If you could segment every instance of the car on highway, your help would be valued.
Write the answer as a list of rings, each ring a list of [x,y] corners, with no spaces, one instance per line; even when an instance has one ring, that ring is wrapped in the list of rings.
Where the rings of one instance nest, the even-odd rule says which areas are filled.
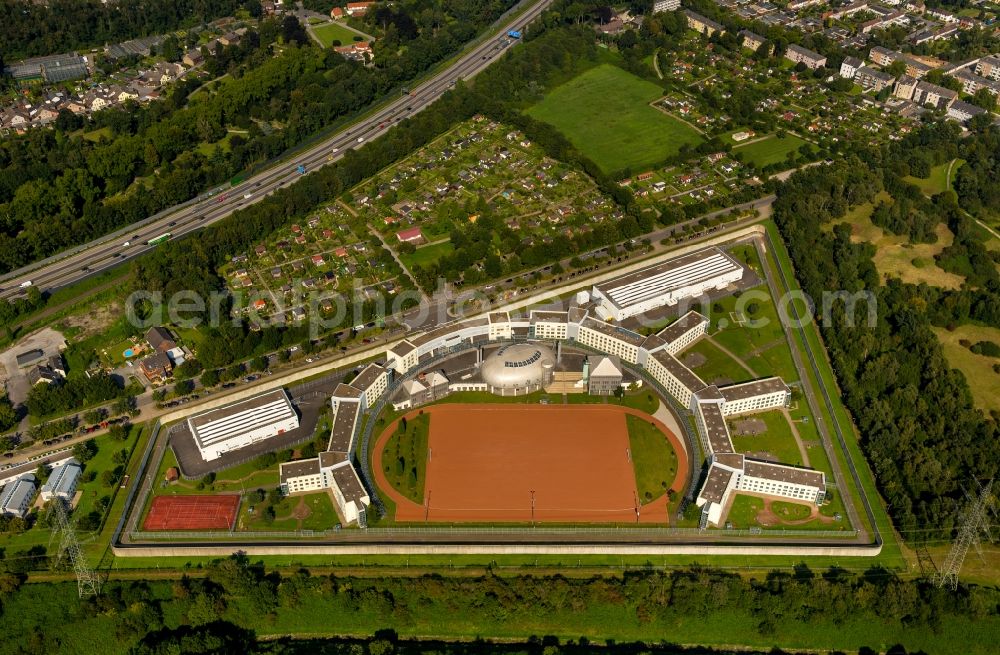
[[[20,289],[21,288],[27,288],[32,286],[33,282],[31,280],[27,280],[19,284]]]
[[[131,242],[130,241],[126,241],[123,243],[123,247],[129,247]]]
[[[245,193],[243,197],[245,199],[249,199],[252,197],[252,193],[248,192],[249,193]]]
[[[357,142],[359,142],[359,143],[364,141],[364,136],[360,136],[358,137],[357,138]]]

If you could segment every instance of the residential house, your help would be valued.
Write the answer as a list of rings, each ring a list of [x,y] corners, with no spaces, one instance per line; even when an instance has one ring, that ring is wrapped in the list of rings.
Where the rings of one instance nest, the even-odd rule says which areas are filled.
[[[766,38],[748,30],[743,30],[738,33],[741,38],[741,43],[742,47],[752,50],[755,52],[763,45],[767,42]]]
[[[986,110],[966,102],[960,100],[956,100],[948,107],[947,116],[952,119],[964,123],[978,115],[985,114]]]
[[[877,70],[867,66],[863,66],[858,69],[855,79],[859,85],[868,90],[873,90],[877,93],[892,85],[894,79],[892,75],[884,71]]]
[[[708,37],[717,33],[721,34],[725,32],[724,26],[706,17],[686,9],[682,11],[686,18],[688,27]]]
[[[161,382],[169,378],[172,373],[173,364],[168,356],[163,352],[157,352],[139,361],[139,365],[140,369],[150,382]]]
[[[827,60],[825,56],[795,44],[788,45],[785,55],[785,58],[794,63],[803,63],[809,68],[814,70],[825,65]]]
[[[847,79],[854,79],[858,71],[865,63],[861,60],[847,55],[841,64],[839,73],[840,77]]]
[[[164,327],[158,326],[154,326],[148,330],[145,335],[145,339],[152,350],[165,353],[177,347],[177,345],[170,331]]]

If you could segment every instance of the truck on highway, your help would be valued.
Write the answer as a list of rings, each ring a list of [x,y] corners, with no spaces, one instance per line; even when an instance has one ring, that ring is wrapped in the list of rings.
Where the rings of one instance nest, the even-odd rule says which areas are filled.
[[[160,244],[170,239],[171,233],[168,232],[151,239],[146,242],[146,246],[155,246]]]
[[[20,289],[21,288],[27,288],[32,286],[33,282],[31,280],[27,280],[19,284]]]
[[[515,30],[511,30],[506,34],[510,37],[514,39],[520,39],[522,35],[521,31]]]

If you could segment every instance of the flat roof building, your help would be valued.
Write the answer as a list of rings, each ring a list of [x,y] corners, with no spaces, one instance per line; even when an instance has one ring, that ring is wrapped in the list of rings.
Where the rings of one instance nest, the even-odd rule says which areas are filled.
[[[219,458],[223,454],[296,429],[299,425],[299,418],[286,393],[282,388],[192,416],[186,421],[204,460],[209,461]]]
[[[664,306],[672,306],[684,299],[697,297],[710,290],[721,289],[742,279],[745,268],[729,255],[718,248],[712,247],[669,260],[625,275],[616,279],[594,285],[591,295],[606,314],[618,321]]]

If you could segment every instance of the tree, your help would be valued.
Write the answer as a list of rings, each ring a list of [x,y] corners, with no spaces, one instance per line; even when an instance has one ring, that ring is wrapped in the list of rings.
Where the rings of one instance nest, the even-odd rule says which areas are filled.
[[[74,444],[72,451],[74,458],[83,463],[87,462],[97,454],[98,448],[94,439],[88,439],[88,440]]]
[[[183,380],[178,382],[174,386],[174,392],[175,396],[184,396],[191,393],[194,389],[194,382],[191,380]]]
[[[12,404],[7,396],[0,396],[0,431],[4,431],[13,427],[17,422],[17,414]]]
[[[217,369],[208,369],[201,375],[200,380],[203,387],[208,388],[216,386],[219,383],[220,379],[219,373]]]
[[[997,96],[989,88],[983,87],[976,91],[971,99],[971,103],[990,112],[994,111],[997,106]]]
[[[906,74],[907,68],[906,62],[900,59],[897,59],[888,65],[884,70],[896,78]]]

